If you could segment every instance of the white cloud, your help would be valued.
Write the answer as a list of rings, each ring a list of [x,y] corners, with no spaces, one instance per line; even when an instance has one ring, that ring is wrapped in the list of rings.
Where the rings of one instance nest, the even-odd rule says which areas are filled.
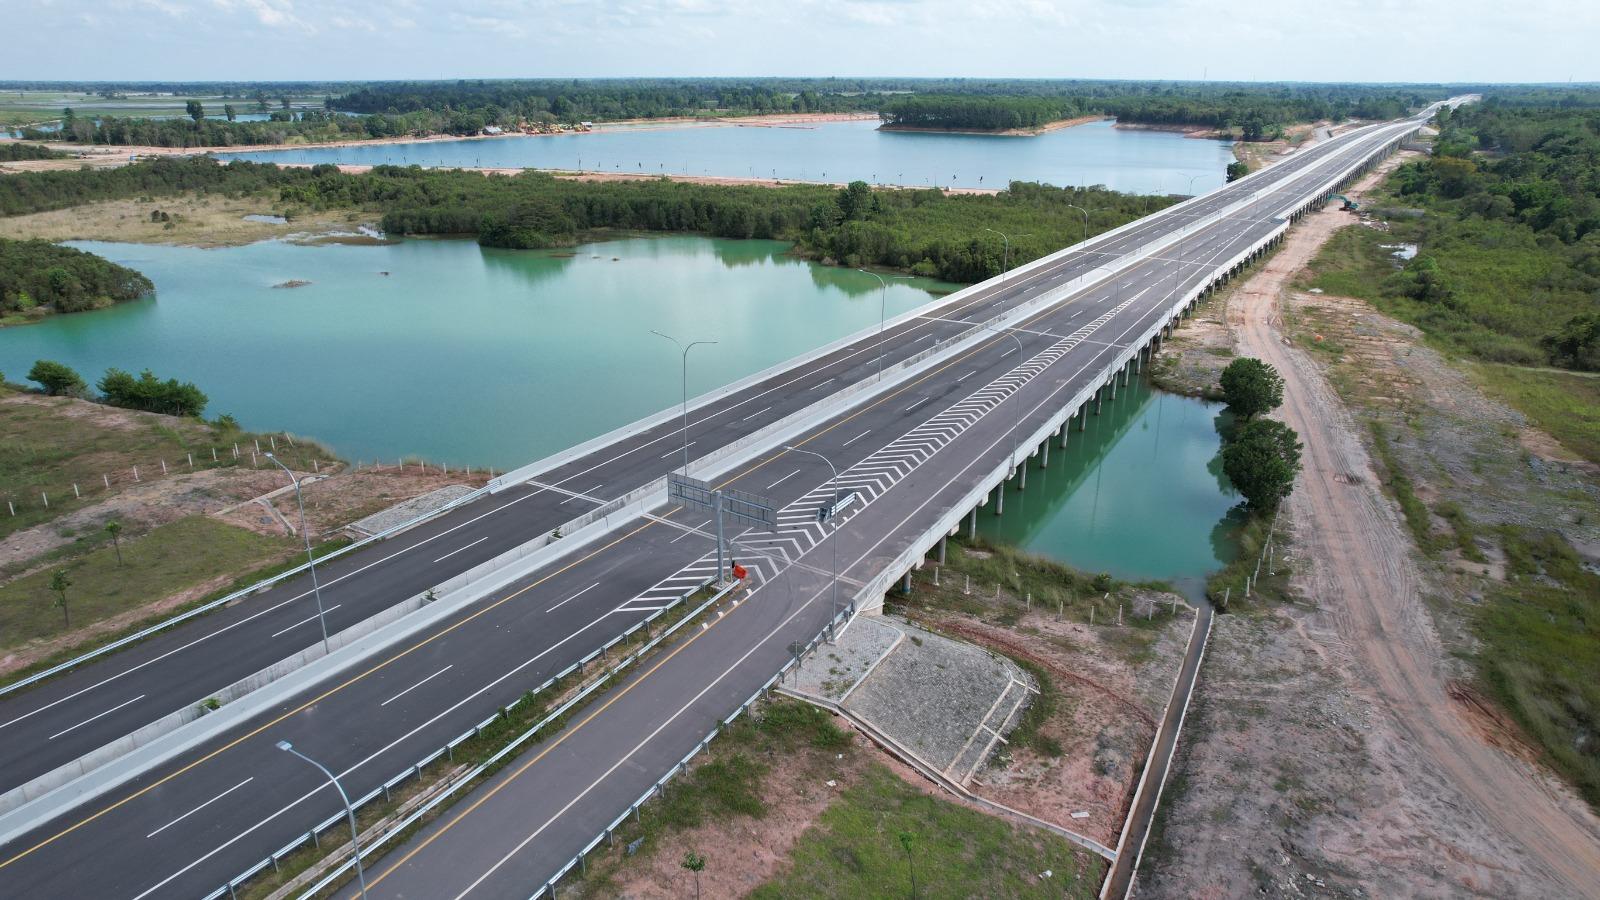
[[[44,0],[6,0],[6,25],[37,39],[14,43],[0,62],[0,78],[257,78],[416,78],[641,75],[907,75],[1176,78],[1292,80],[1600,80],[1600,56],[1589,46],[1600,29],[1600,4],[1541,0],[1287,0],[1244,6],[1197,0],[393,0],[380,6],[368,0],[104,0],[88,6]]]

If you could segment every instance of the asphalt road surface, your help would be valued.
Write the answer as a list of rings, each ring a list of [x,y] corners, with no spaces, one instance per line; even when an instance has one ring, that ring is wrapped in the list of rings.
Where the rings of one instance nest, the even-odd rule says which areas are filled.
[[[1274,227],[1268,217],[1289,201],[1291,190],[1189,235],[1181,246],[1029,319],[1021,353],[1008,335],[991,339],[795,440],[829,457],[864,498],[833,532],[809,523],[827,490],[827,468],[815,459],[776,451],[722,481],[786,505],[780,534],[744,534],[734,555],[755,571],[747,598],[602,699],[559,738],[508,769],[376,872],[378,892],[396,896],[526,896],[782,665],[790,642],[812,638],[830,613],[826,561],[835,541],[844,578],[870,580],[1010,451],[1016,433],[1051,416],[1079,389],[1102,380],[1110,357],[1159,319],[1202,266],[1229,258]],[[339,773],[352,797],[364,794],[633,623],[705,572],[712,549],[702,514],[668,508],[621,529],[604,542],[541,570],[372,661],[355,675],[315,687],[233,731],[0,849],[0,895],[130,898],[203,895],[337,811],[338,799],[316,771],[273,747],[286,739]],[[345,563],[348,576],[324,596],[358,619],[573,516],[568,493],[526,488],[484,500]],[[912,354],[927,337],[967,326],[915,321],[751,388],[698,413],[689,435],[701,453],[814,401],[810,389],[871,376],[879,352]],[[196,675],[305,618],[308,601],[287,585],[278,599],[209,618],[188,640],[217,634],[112,681],[121,692],[146,693],[143,680],[173,668],[165,711],[193,698]],[[618,496],[666,471],[682,432],[665,425],[540,477],[599,500]],[[1049,283],[1085,272],[1097,259],[1075,253],[1041,273],[988,288],[963,309],[940,308],[941,317],[979,321]],[[1274,166],[1273,186],[1299,175],[1301,191],[1384,142],[1369,129]],[[81,695],[0,727],[21,729],[88,695]],[[7,702],[5,710],[77,679],[98,665]],[[251,671],[287,654],[280,643]],[[2,730],[7,756],[27,757]],[[59,738],[31,733],[34,750]],[[1148,240],[1162,216],[1136,229]],[[485,536],[491,539],[447,558],[447,553]],[[107,692],[99,710],[125,699]],[[123,653],[104,665],[129,667]],[[94,730],[113,713],[77,729]],[[1269,187],[1257,179],[1246,196]]]

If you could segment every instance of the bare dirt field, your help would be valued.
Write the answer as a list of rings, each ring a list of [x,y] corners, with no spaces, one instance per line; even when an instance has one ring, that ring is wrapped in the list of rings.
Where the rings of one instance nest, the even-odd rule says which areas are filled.
[[[1241,355],[1257,356],[1275,367],[1287,381],[1281,417],[1300,433],[1306,446],[1304,472],[1290,501],[1295,591],[1307,605],[1220,616],[1165,818],[1164,833],[1139,881],[1141,897],[1321,896],[1550,897],[1600,896],[1600,822],[1570,791],[1527,761],[1514,734],[1457,682],[1461,664],[1446,652],[1447,615],[1435,618],[1423,601],[1448,595],[1434,574],[1418,564],[1411,539],[1384,493],[1354,420],[1311,355],[1292,346],[1280,314],[1288,283],[1334,230],[1354,222],[1349,214],[1330,209],[1305,219],[1268,263],[1229,300],[1226,313]]]
[[[310,212],[283,223],[245,219],[247,215],[272,216],[280,212],[272,200],[264,197],[230,198],[215,194],[204,196],[183,196],[105,201],[64,209],[0,218],[0,237],[19,239],[124,241],[206,247],[235,246],[263,240],[350,230],[374,220],[374,216],[343,210]],[[151,221],[152,212],[167,214],[166,221]]]

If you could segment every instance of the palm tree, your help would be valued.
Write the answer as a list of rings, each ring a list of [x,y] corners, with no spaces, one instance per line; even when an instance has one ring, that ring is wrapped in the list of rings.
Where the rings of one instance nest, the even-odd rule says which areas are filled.
[[[114,545],[119,567],[123,561],[120,552],[119,534],[124,529],[120,522],[116,520],[111,520],[105,525],[105,529],[110,535]]]
[[[700,899],[700,884],[699,877],[705,866],[705,859],[692,851],[687,851],[679,865],[694,874],[695,882],[695,894],[696,900]]]
[[[54,605],[61,609],[63,613],[65,627],[70,628],[70,617],[67,604],[66,593],[67,588],[71,586],[72,582],[65,569],[56,571],[52,574],[49,584],[49,589],[57,593],[57,598]]]

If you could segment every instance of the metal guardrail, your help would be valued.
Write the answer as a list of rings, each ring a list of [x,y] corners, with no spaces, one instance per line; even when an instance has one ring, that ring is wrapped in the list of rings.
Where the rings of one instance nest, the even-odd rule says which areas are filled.
[[[291,569],[265,579],[196,608],[177,615],[25,678],[0,686],[0,697],[74,668],[84,663],[126,647],[181,623],[271,587],[305,572],[309,567],[309,563],[303,563]],[[315,562],[322,564],[366,546],[386,539],[488,494],[488,487],[476,489],[440,507],[317,558]]]
[[[704,738],[607,826],[593,838],[572,858],[530,896],[530,900],[536,900],[547,895],[554,900],[556,884],[576,867],[586,869],[586,857],[602,842],[614,841],[616,829],[630,816],[637,817],[641,808],[651,799],[661,795],[670,781],[688,770],[689,763],[708,748],[714,739],[769,692],[786,674],[798,664],[796,660],[811,654],[830,632],[854,615],[854,607],[838,611],[804,647],[801,652],[789,658],[777,672],[731,713],[718,721]]]
[[[592,682],[566,703],[511,741],[484,763],[464,775],[421,807],[361,849],[362,859],[368,857],[373,850],[385,844],[474,780],[484,771],[518,749],[543,728],[603,686],[611,683],[620,672],[692,619],[726,595],[729,589],[724,589],[711,597],[699,607],[621,661],[603,676]],[[606,828],[587,843],[581,850],[538,889],[530,898],[537,898],[548,894],[554,898],[554,886],[574,868],[586,866],[586,857],[603,841],[613,839],[615,831],[630,815],[637,815],[640,808],[651,798],[659,795],[673,778],[686,771],[689,762],[705,750],[713,739],[768,692],[797,663],[791,658],[748,699],[724,719],[681,760],[635,801]],[[679,600],[634,626],[539,686],[469,730],[361,798],[351,805],[359,808],[371,802],[381,795],[387,797],[394,787],[421,773],[422,768],[444,756],[453,757],[453,752],[461,743],[478,735],[497,719],[526,699],[546,690],[555,682],[578,670],[588,663],[683,601]],[[302,847],[308,842],[316,843],[318,833],[335,826],[345,816],[342,811],[331,816],[299,838],[249,868],[207,896],[204,900],[213,900],[225,896],[232,896],[238,887],[269,867],[276,867],[282,857]],[[432,513],[342,549],[338,553],[347,552],[367,543],[393,533],[488,492],[487,488],[473,492]],[[335,868],[300,896],[309,897],[324,889],[353,868],[353,859]],[[840,612],[831,619],[806,646],[801,656],[809,654],[831,629],[848,620],[854,613],[854,608]],[[977,326],[941,343],[947,347],[986,331],[988,326]],[[1288,227],[1286,222],[1239,256],[1245,257],[1274,239]],[[230,596],[241,596],[304,570],[303,566],[268,581]],[[1151,244],[1167,243],[1180,237],[1187,230],[1181,227],[1174,232],[1152,239]],[[1205,289],[1200,288],[1186,294],[1185,298],[1172,308],[1182,309]],[[1241,200],[1218,212],[1218,216],[1226,216],[1240,206],[1254,201]],[[870,596],[879,587],[877,578],[857,595]],[[1357,168],[1384,152],[1387,144],[1350,168]],[[708,401],[726,393],[725,389],[700,398]],[[1217,267],[1216,273],[1226,272],[1236,261]],[[1330,183],[1336,184],[1348,177],[1348,173],[1333,177]],[[885,590],[898,578],[889,578],[881,587]],[[124,642],[102,648],[96,653],[106,652]],[[150,631],[176,623],[181,618],[176,618]],[[229,598],[225,598],[201,609],[213,608]],[[35,676],[34,679],[45,677],[57,670]],[[1132,256],[1141,257],[1146,255],[1136,251]],[[1292,207],[1306,201],[1302,200],[1288,205]],[[18,686],[13,684],[10,688],[0,689],[0,693]],[[1006,319],[1012,316],[1003,314],[997,318]],[[1162,322],[1153,327],[1158,331],[1162,326]],[[133,636],[123,641],[131,641],[140,636]],[[62,665],[67,668],[79,661]],[[202,610],[196,610],[187,615],[197,614]],[[638,422],[624,428],[637,427]],[[1318,191],[1305,196],[1315,197]],[[615,435],[603,435],[602,439]],[[1050,256],[1035,262],[1042,262]]]
[[[671,625],[660,631],[537,723],[522,732],[478,766],[465,773],[381,835],[361,846],[361,858],[365,860],[376,850],[451,797],[603,686],[609,685],[632,664],[730,593],[736,584],[719,591]],[[351,803],[357,811],[381,797],[387,800],[394,789],[422,773],[423,769],[443,757],[453,762],[455,750],[484,731],[519,705],[547,691],[555,683],[609,653],[610,649],[642,630],[648,634],[650,624],[673,610],[711,582],[709,578],[688,590],[684,595],[624,631],[505,706]],[[347,821],[343,808],[276,851],[256,863],[205,896],[204,900],[235,896],[237,889],[268,868],[277,869],[282,858],[308,844],[318,845],[318,835]],[[343,873],[353,870],[354,858],[333,869],[301,895],[311,896],[334,883]]]

